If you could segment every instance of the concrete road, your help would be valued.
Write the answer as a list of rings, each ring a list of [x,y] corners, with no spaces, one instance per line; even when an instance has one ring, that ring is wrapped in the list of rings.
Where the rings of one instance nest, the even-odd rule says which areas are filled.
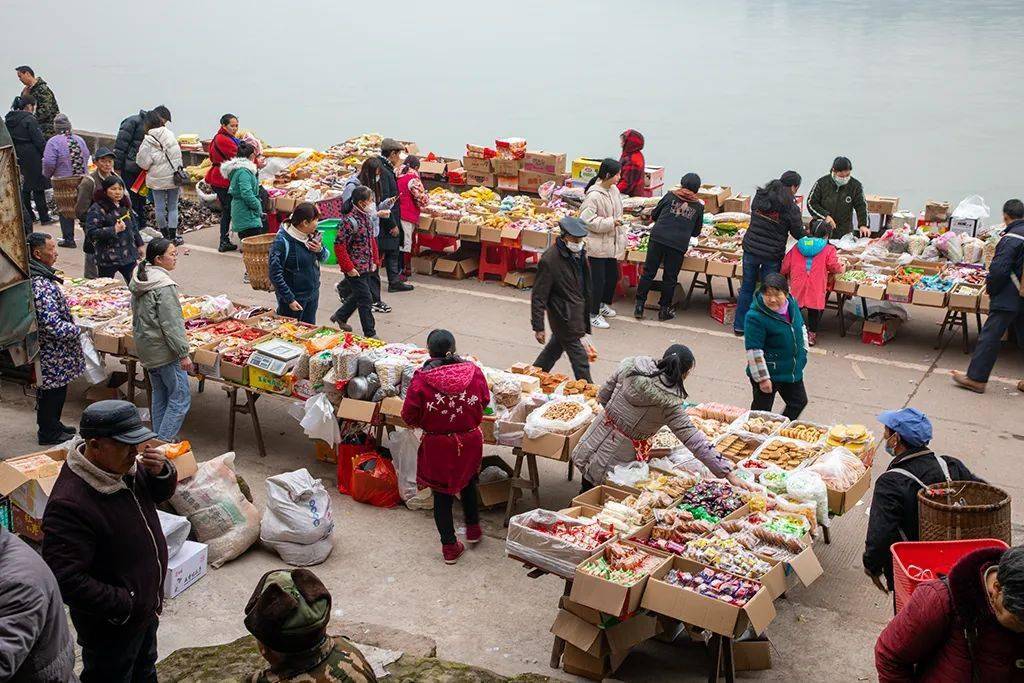
[[[549,672],[550,633],[563,583],[551,577],[529,580],[520,565],[505,558],[500,512],[485,513],[486,539],[453,567],[444,566],[430,513],[370,508],[336,494],[331,497],[337,523],[333,556],[315,569],[332,591],[338,617],[390,626],[435,638],[440,657],[487,667],[501,673]],[[957,343],[938,351],[933,349],[939,316],[913,307],[913,318],[886,347],[863,345],[857,337],[839,338],[835,318],[828,317],[806,373],[810,403],[804,417],[823,422],[859,422],[878,429],[873,417],[882,410],[912,405],[932,415],[936,450],[961,457],[980,475],[1010,491],[1019,501],[1024,493],[1021,417],[1024,400],[1012,383],[1024,373],[1020,352],[1006,348],[987,395],[980,396],[952,387],[948,370],[966,368],[967,359]],[[797,588],[777,604],[779,615],[768,631],[776,647],[773,671],[750,676],[799,680],[873,680],[873,641],[891,613],[890,599],[878,592],[861,573],[860,559],[870,498],[834,523],[832,545],[815,545],[826,574],[809,588]],[[385,296],[394,312],[378,316],[378,332],[383,339],[423,343],[431,328],[446,327],[456,335],[460,350],[498,368],[533,359],[539,349],[528,326],[529,293],[475,280],[456,282],[417,275],[415,292]],[[746,405],[750,400],[742,342],[706,315],[707,300],[696,294],[693,306],[670,323],[632,320],[630,301],[616,302],[621,315],[594,337],[601,356],[593,368],[596,381],[606,379],[621,357],[640,353],[658,355],[672,342],[686,343],[699,360],[687,387],[692,398]],[[242,609],[260,574],[282,563],[270,552],[256,547],[241,558],[213,571],[166,607],[160,633],[161,656],[181,647],[227,642],[243,634]],[[314,459],[311,445],[280,399],[266,398],[259,405],[269,457],[260,459],[248,424],[240,420],[236,462],[261,506],[265,500],[264,477],[303,466],[333,485],[333,468]],[[188,293],[228,293],[235,301],[273,305],[273,294],[254,291],[242,283],[243,266],[239,254],[217,254],[214,229],[187,234],[191,252],[181,258],[174,277]],[[700,660],[693,650],[652,643],[633,653],[616,676],[635,681],[705,680]],[[226,444],[225,394],[214,385],[196,396],[181,435],[190,439],[200,460],[222,453]],[[0,437],[5,457],[36,450],[32,400],[15,387],[5,386],[0,394]],[[541,461],[542,504],[549,509],[562,508],[576,492],[579,482],[566,482],[565,464]],[[337,269],[324,269],[319,320],[325,323],[336,305]],[[85,404],[81,382],[71,389],[64,421],[74,423]],[[81,272],[81,253],[61,249],[59,265],[74,276]],[[1021,541],[1024,509],[1014,510],[1017,541]],[[876,476],[887,465],[888,457],[880,453],[875,465]]]

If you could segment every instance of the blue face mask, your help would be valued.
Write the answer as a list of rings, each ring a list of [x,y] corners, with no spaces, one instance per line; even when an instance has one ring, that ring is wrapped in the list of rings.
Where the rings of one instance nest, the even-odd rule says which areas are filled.
[[[891,457],[896,457],[895,449],[895,445],[891,443],[891,437],[890,439],[886,439],[885,444],[885,450]]]

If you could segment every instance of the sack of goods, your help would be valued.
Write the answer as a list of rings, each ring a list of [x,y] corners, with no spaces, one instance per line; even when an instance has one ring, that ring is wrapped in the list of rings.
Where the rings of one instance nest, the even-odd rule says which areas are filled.
[[[180,481],[170,503],[177,512],[187,517],[196,533],[199,542],[208,544],[208,556],[210,566],[217,568],[240,555],[257,541],[260,531],[260,511],[245,498],[239,487],[233,465],[235,452],[229,452],[200,464],[197,473],[188,479]]]
[[[329,556],[333,548],[333,533],[334,524],[329,495],[320,479],[315,479],[303,468],[295,471],[283,473],[266,479],[267,493],[267,504],[260,527],[260,540],[279,554],[284,561],[294,566],[308,566],[321,563]]]

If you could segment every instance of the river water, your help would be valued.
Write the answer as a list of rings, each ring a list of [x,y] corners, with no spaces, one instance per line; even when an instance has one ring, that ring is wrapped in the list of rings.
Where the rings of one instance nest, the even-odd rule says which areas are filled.
[[[1020,36],[1024,6],[1019,0],[865,0],[855,3],[826,0],[717,0],[700,3],[678,0],[492,3],[464,1],[362,3],[315,1],[182,2],[133,5],[39,0],[6,4],[2,60],[6,65],[29,64],[50,83],[76,128],[113,132],[124,116],[163,102],[173,111],[172,130],[211,136],[220,114],[229,111],[271,144],[324,146],[365,131],[418,141],[423,150],[459,156],[465,143],[490,143],[496,137],[522,135],[532,147],[590,156],[618,156],[618,133],[629,126],[645,133],[647,163],[664,165],[670,184],[687,171],[746,192],[790,167],[804,174],[804,192],[839,153],[850,157],[868,193],[901,196],[901,206],[918,210],[928,198],[957,202],[967,194],[982,193],[996,215],[1006,197],[1021,196],[1021,112],[1024,108],[1024,41]],[[8,71],[8,96],[17,95],[19,84]]]

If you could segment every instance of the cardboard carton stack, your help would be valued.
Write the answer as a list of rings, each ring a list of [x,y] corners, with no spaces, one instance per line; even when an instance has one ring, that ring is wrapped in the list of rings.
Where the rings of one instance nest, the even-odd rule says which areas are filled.
[[[573,601],[564,596],[559,603],[559,610],[550,632],[565,642],[562,663],[563,670],[567,673],[597,680],[605,678],[619,668],[631,649],[663,632],[663,627],[655,615],[641,611],[620,619]]]

